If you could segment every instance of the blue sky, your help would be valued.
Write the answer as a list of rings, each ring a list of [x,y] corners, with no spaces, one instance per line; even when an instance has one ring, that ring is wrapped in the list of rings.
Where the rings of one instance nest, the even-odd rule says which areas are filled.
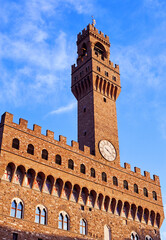
[[[166,82],[166,6],[165,0],[94,0],[12,0],[0,0],[0,87],[0,98],[1,114],[6,111],[14,113],[14,120],[18,122],[19,117],[27,119],[31,129],[34,123],[42,126],[42,133],[49,129],[55,132],[56,140],[59,134],[66,136],[69,144],[72,139],[77,141],[77,118],[76,101],[70,92],[71,74],[71,65],[76,61],[76,34],[91,22],[91,15],[94,15],[97,23],[96,27],[110,37],[111,47],[111,61],[120,65],[122,91],[117,101],[117,107],[121,163],[127,162],[132,165],[132,169],[137,166],[144,170],[150,171],[151,177],[155,174],[160,176],[163,198],[163,203],[166,208],[166,179],[165,175],[166,167]],[[166,223],[161,227],[162,240],[166,240]]]

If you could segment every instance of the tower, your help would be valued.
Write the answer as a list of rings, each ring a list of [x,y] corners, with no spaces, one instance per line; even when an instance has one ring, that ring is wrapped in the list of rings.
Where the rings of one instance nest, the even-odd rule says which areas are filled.
[[[72,91],[78,102],[78,141],[80,145],[80,150],[85,145],[89,146],[91,153],[95,155],[103,162],[107,160],[112,164],[120,164],[117,118],[116,109],[116,102],[121,90],[120,81],[119,66],[117,65],[113,66],[113,64],[110,60],[110,46],[109,37],[98,31],[94,26],[94,24],[89,24],[82,32],[77,35],[77,51],[78,55],[77,62],[77,66],[73,65],[72,68]]]

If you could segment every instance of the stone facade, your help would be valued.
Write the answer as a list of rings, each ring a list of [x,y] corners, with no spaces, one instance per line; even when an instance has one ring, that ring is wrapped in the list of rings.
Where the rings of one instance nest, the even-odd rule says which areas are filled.
[[[88,25],[77,37],[78,55],[77,66],[72,65],[72,91],[78,101],[78,142],[72,141],[71,146],[67,145],[66,137],[59,135],[59,141],[54,139],[54,133],[48,129],[45,135],[41,134],[41,126],[34,125],[33,130],[27,128],[28,121],[20,119],[19,124],[13,123],[13,115],[7,112],[2,115],[0,126],[0,210],[0,239],[7,240],[11,239],[15,240],[73,239],[115,239],[136,239],[136,233],[139,239],[160,239],[160,228],[164,218],[163,208],[159,177],[155,175],[150,179],[150,173],[145,171],[143,176],[140,169],[135,167],[134,172],[130,170],[130,165],[125,163],[124,167],[120,167],[120,162],[116,108],[116,100],[121,90],[120,81],[119,66],[115,65],[109,61],[110,51],[109,38],[101,33],[92,25]],[[113,144],[116,150],[116,160],[108,161],[102,157],[98,148],[98,144],[101,139],[107,139]]]

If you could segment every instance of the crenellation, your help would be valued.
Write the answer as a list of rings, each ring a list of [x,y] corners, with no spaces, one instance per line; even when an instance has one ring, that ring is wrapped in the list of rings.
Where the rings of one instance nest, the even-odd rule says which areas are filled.
[[[134,167],[134,172],[138,174],[139,175],[141,175],[141,169],[137,167]]]
[[[59,135],[59,141],[63,143],[63,144],[67,144],[67,138],[61,135]]]
[[[19,121],[19,123],[20,127],[21,127],[25,129],[27,129],[28,123],[28,121],[24,119],[20,118]]]
[[[159,176],[155,175],[153,175],[153,179],[156,183],[156,184],[160,185],[160,181]]]
[[[34,133],[39,135],[40,133],[41,135],[41,126],[39,126],[35,124],[34,123],[33,128]]]
[[[73,148],[73,150],[77,150],[75,151],[79,150],[79,143],[73,140],[71,141],[71,145]]]
[[[50,138],[50,139],[54,139],[54,132],[49,130],[46,130],[46,136]]]
[[[89,147],[85,145],[84,146],[84,153],[86,154],[90,154],[90,147]]]
[[[124,164],[124,168],[127,170],[131,171],[131,165],[130,164],[125,162]]]
[[[150,177],[150,173],[148,171],[144,171],[144,178],[145,176],[148,180],[152,179]]]
[[[1,116],[1,123],[5,124],[12,123],[13,123],[13,114],[6,112]]]

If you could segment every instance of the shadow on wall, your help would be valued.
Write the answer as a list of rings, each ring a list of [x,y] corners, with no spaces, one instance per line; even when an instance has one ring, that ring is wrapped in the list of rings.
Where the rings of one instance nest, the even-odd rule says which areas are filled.
[[[91,238],[87,236],[83,237],[74,237],[76,236],[71,237],[63,236],[64,232],[66,231],[63,231],[63,235],[61,231],[58,233],[61,234],[61,236],[51,235],[42,233],[36,230],[36,233],[32,233],[27,231],[21,231],[18,229],[12,229],[8,227],[4,227],[0,226],[0,231],[1,239],[6,240],[13,239],[26,240],[24,239],[31,240],[38,240],[36,239],[45,240],[43,239],[52,240],[85,240],[85,239],[89,240],[93,240],[95,238]],[[71,234],[73,233],[66,232],[66,235]],[[44,231],[44,228],[43,229]],[[48,229],[47,230],[48,232]]]

